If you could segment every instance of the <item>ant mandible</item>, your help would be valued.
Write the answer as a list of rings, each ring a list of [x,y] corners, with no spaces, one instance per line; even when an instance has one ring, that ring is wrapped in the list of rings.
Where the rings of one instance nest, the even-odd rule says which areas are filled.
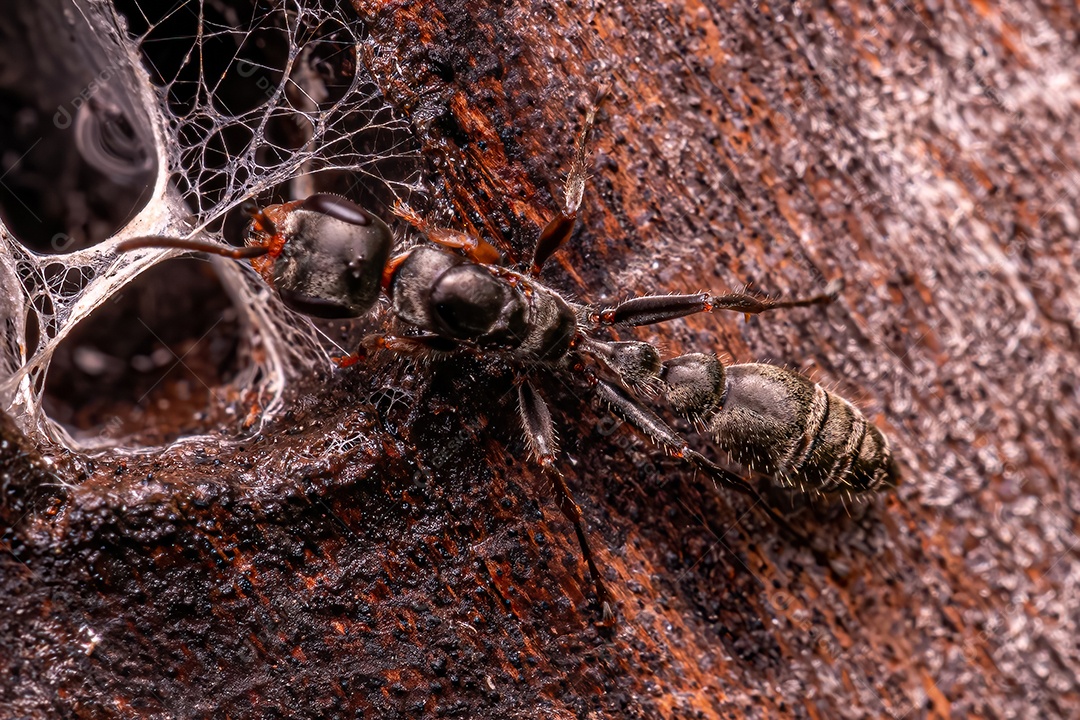
[[[602,310],[575,303],[536,279],[547,260],[569,239],[574,229],[587,177],[587,143],[595,115],[595,102],[585,119],[565,186],[563,207],[541,232],[526,272],[502,266],[499,253],[484,239],[429,224],[401,204],[394,211],[432,241],[393,256],[394,234],[380,218],[342,197],[322,193],[253,211],[246,247],[234,248],[190,239],[147,237],[120,242],[120,252],[152,247],[177,248],[248,260],[290,309],[317,318],[355,318],[367,314],[383,294],[408,334],[367,336],[356,354],[340,364],[350,364],[379,349],[408,354],[467,352],[497,354],[516,367],[519,409],[526,441],[537,462],[553,480],[559,509],[573,525],[607,623],[613,616],[611,595],[603,583],[584,530],[581,511],[556,463],[559,448],[549,407],[530,379],[539,367],[581,379],[622,419],[663,449],[701,469],[721,485],[761,500],[751,484],[700,454],[641,399],[649,389],[662,389],[673,409],[703,427],[733,459],[751,472],[812,493],[855,495],[895,486],[897,471],[887,439],[855,406],[800,374],[768,364],[722,365],[713,353],[693,353],[662,361],[657,347],[644,341],[608,341],[596,336],[602,328],[655,324],[697,313],[727,310],[745,313],[829,303],[842,287],[837,281],[818,296],[772,301],[741,293],[644,296]],[[777,522],[784,522],[766,505],[762,506]]]

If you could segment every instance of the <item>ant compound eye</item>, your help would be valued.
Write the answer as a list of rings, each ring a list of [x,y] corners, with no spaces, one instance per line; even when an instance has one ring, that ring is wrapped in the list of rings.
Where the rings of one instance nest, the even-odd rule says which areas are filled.
[[[299,206],[304,209],[323,214],[349,224],[361,226],[369,226],[376,220],[374,216],[356,204],[342,197],[330,194],[322,193],[309,196]]]
[[[507,287],[482,268],[475,265],[459,265],[443,273],[431,293],[430,300],[434,315],[452,337],[463,339],[475,339],[491,331],[501,315],[508,299]]]
[[[281,253],[273,264],[273,284],[286,304],[299,312],[316,317],[329,318],[359,317],[369,311],[378,298],[382,276],[393,244],[393,235],[385,223],[347,200],[330,195],[316,195],[304,201],[287,215],[281,229],[287,239]]]

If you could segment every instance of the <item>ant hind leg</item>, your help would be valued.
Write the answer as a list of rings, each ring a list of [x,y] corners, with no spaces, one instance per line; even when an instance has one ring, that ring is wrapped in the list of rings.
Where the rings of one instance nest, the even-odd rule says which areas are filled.
[[[580,507],[575,501],[562,473],[554,466],[557,452],[557,441],[550,412],[545,402],[526,380],[519,385],[519,406],[527,443],[542,467],[553,479],[556,491],[555,500],[566,519],[573,524],[583,556],[589,569],[602,610],[601,626],[610,626],[614,623],[613,599],[603,581],[587,539]]]
[[[682,437],[654,412],[644,407],[617,385],[596,378],[594,388],[599,398],[629,425],[647,437],[654,443],[679,458],[702,470],[718,485],[747,496],[752,502],[751,508],[759,508],[780,528],[801,543],[809,543],[809,539],[796,530],[778,513],[772,508],[751,484],[690,448],[686,440]]]

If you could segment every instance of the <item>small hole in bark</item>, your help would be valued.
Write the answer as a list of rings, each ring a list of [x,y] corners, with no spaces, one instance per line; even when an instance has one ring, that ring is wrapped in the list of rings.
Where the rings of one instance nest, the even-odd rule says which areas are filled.
[[[99,445],[157,444],[221,427],[230,420],[224,415],[232,395],[228,382],[238,371],[239,330],[236,311],[217,278],[212,265],[201,259],[170,260],[144,273],[80,324],[60,345],[49,370],[44,399],[46,413],[80,440]]]

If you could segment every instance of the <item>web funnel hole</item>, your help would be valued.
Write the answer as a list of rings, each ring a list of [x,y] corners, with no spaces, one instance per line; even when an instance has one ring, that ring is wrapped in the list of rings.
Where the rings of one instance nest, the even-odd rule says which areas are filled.
[[[51,454],[122,447],[137,450],[208,432],[220,442],[252,435],[285,405],[287,390],[341,353],[312,322],[286,310],[246,265],[220,259],[172,261],[177,251],[157,250],[118,254],[113,248],[122,238],[146,235],[190,236],[239,243],[245,226],[238,207],[249,198],[266,205],[321,191],[337,192],[387,217],[394,201],[417,193],[420,165],[408,125],[393,113],[365,72],[362,30],[346,6],[305,0],[268,5],[240,0],[164,4],[141,0],[104,3],[49,0],[14,10],[33,37],[52,37],[53,43],[24,42],[18,55],[2,50],[15,69],[1,90],[17,108],[0,120],[21,131],[1,138],[5,170],[16,172],[9,195],[0,194],[0,400],[23,429]],[[206,364],[184,376],[156,380],[145,374],[187,351]],[[56,157],[53,188],[41,179],[50,157]],[[37,142],[53,154],[41,158],[25,150]],[[58,57],[66,53],[81,69],[76,75]],[[166,319],[186,307],[183,322]],[[170,338],[155,330],[164,319]]]

